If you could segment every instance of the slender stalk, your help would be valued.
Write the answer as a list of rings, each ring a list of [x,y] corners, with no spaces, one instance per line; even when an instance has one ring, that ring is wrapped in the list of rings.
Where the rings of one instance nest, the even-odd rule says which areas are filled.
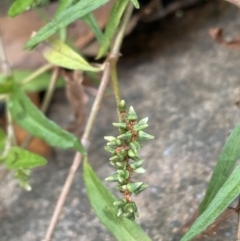
[[[75,155],[73,162],[70,168],[69,173],[66,180],[59,197],[49,224],[45,237],[42,241],[50,241],[58,221],[60,215],[64,204],[70,189],[75,176],[77,170],[81,163],[83,157],[84,156],[77,152]],[[109,63],[105,63],[104,73],[103,74],[101,82],[99,87],[98,92],[93,104],[88,120],[83,136],[81,140],[83,145],[86,149],[88,149],[89,141],[89,137],[100,106],[101,101],[104,95],[105,90],[109,79]]]
[[[49,86],[43,100],[42,106],[41,106],[40,110],[44,113],[46,112],[48,108],[52,98],[54,92],[58,77],[59,73],[59,68],[57,67],[55,67],[52,74]],[[21,146],[23,148],[27,148],[31,141],[33,137],[32,135],[28,134],[25,139]]]
[[[47,64],[46,64],[41,67],[27,77],[25,78],[21,84],[22,86],[25,85],[34,79],[38,76],[47,71],[48,70],[52,69],[54,66],[54,65],[49,63]]]
[[[125,31],[128,23],[129,22],[134,8],[134,7],[130,0],[126,8],[126,10],[123,16],[123,18],[118,31],[117,35],[115,39],[114,44],[111,51],[110,56],[117,58],[118,58],[120,49],[121,47],[124,36]]]
[[[121,99],[120,92],[118,77],[116,68],[117,62],[117,58],[112,57],[111,59],[110,57],[109,63],[110,61],[110,65],[111,77],[112,83],[114,94],[117,106],[119,105]]]
[[[240,241],[240,195],[239,197],[239,201],[237,206],[236,211],[238,215],[238,224],[237,228],[236,241]]]
[[[6,75],[6,77],[11,75],[12,73],[10,65],[7,59],[4,47],[2,40],[1,33],[1,29],[0,31],[0,60],[2,72],[5,77]]]
[[[60,68],[56,67],[55,68],[53,71],[50,82],[49,86],[45,95],[44,98],[41,108],[41,110],[44,114],[46,112],[48,108],[52,98],[53,94],[54,93],[58,78],[59,74],[59,69]]]
[[[128,23],[131,17],[133,9],[134,8],[132,3],[129,1],[121,23],[119,29],[113,46],[110,54],[109,59],[111,71],[111,76],[113,88],[117,106],[119,105],[121,99],[120,95],[120,91],[118,78],[117,71],[117,64],[119,56],[119,52],[121,47],[124,36],[125,31]],[[121,121],[121,118],[119,114],[119,121]]]

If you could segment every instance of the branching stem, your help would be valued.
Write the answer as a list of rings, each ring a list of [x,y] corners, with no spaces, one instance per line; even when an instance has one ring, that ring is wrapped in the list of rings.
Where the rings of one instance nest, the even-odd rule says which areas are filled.
[[[81,163],[83,157],[84,156],[77,152],[75,155],[73,162],[70,168],[69,173],[61,192],[56,205],[45,237],[42,241],[50,241],[56,226],[64,204],[70,189],[75,176],[77,170]],[[110,67],[109,69],[109,65],[108,61],[105,65],[103,76],[99,87],[97,95],[93,104],[87,124],[82,138],[81,140],[83,145],[86,149],[88,149],[89,141],[89,137],[97,114],[100,107],[100,104],[104,95],[105,90],[108,83],[109,77]]]
[[[35,71],[23,80],[21,84],[22,86],[25,85],[40,75],[49,70],[55,67],[54,66],[54,65],[49,63],[47,64],[46,64],[41,67]]]

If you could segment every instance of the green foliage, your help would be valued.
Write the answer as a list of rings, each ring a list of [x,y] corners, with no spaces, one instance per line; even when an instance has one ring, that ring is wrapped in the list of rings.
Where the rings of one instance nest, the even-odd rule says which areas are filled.
[[[98,58],[102,58],[109,48],[110,44],[116,30],[119,25],[121,18],[127,5],[129,1],[130,0],[117,0],[114,5],[111,11],[107,26],[106,27],[103,38],[101,47],[99,51],[97,59]]]
[[[52,146],[60,148],[74,148],[80,152],[85,154],[85,151],[77,137],[61,128],[56,124],[45,117],[43,113],[37,109],[21,89],[15,88],[9,100],[8,104],[8,108],[13,118],[20,126],[26,130],[31,134],[44,140]]]
[[[138,0],[131,0],[131,1],[135,7],[135,8],[139,9],[140,7]]]
[[[34,47],[42,41],[45,40],[55,33],[57,32],[57,30],[66,26],[79,18],[80,18],[96,9],[109,1],[110,0],[81,0],[76,4],[70,7],[61,13],[55,18],[50,22],[38,31],[36,35],[29,40],[25,47],[25,49],[30,49]]]
[[[13,87],[13,78],[10,76],[4,77],[6,76],[0,75],[0,94],[5,94],[11,92]]]
[[[127,219],[121,217],[117,217],[115,208],[112,203],[117,200],[106,188],[99,179],[91,167],[88,163],[87,158],[84,161],[84,179],[89,200],[91,205],[99,219],[116,238],[117,240],[122,241],[134,241],[138,240],[145,241],[152,241],[144,232],[139,225]]]
[[[240,166],[238,165],[232,173],[228,179],[219,190],[215,196],[213,198],[205,210],[195,222],[181,240],[182,241],[189,241],[191,240],[197,235],[203,231],[222,213],[228,206],[240,193]]]
[[[36,154],[30,152],[19,147],[14,146],[13,148],[12,146],[8,152],[6,159],[5,157],[5,162],[7,169],[11,169],[9,170],[16,169],[26,169],[44,165],[47,163],[46,159]]]
[[[21,85],[23,80],[29,76],[32,72],[33,71],[27,70],[14,70],[13,74],[13,78],[12,78],[14,83],[12,84],[21,84],[18,86],[24,90],[24,91],[28,92],[32,92],[45,90],[48,88],[51,75],[50,73],[44,73],[38,76],[24,85]],[[65,82],[60,76],[57,82],[56,87],[63,87],[65,86]],[[0,72],[0,83],[2,78],[4,79],[5,78]],[[0,87],[1,90],[4,90],[2,89],[4,88]],[[1,87],[1,83],[0,85]]]
[[[235,165],[237,160],[240,158],[240,124],[238,124],[234,129],[228,139],[223,148],[216,166],[214,170],[210,181],[204,198],[201,204],[200,205],[200,214],[204,212],[215,196],[219,190],[227,180]]]
[[[14,172],[14,178],[18,180],[19,185],[24,188],[28,191],[31,191],[31,187],[29,182],[29,178],[30,174],[31,173],[29,169],[19,169]]]
[[[8,14],[10,17],[14,17],[20,14],[25,11],[30,9],[30,8],[45,4],[49,2],[49,0],[16,0],[11,6],[8,12]]]
[[[67,9],[71,6],[77,1],[75,0],[59,0],[59,4],[56,12],[55,13],[54,18],[58,17],[63,11]]]
[[[82,20],[90,27],[94,34],[97,40],[100,44],[102,43],[103,35],[102,31],[99,26],[93,14],[91,13],[89,13],[82,17]]]
[[[44,53],[44,57],[51,63],[62,67],[74,70],[79,70],[96,72],[101,70],[100,68],[96,68],[91,66],[86,60],[77,53],[69,47],[69,46],[58,40],[54,40],[56,41],[51,41],[51,49],[49,50]]]
[[[138,118],[136,113],[132,106],[127,113],[126,108],[126,104],[123,99],[120,103],[118,108],[122,121],[121,123],[112,123],[115,127],[119,128],[121,134],[117,137],[109,136],[103,137],[108,141],[107,146],[104,147],[106,151],[112,154],[112,156],[110,159],[110,164],[116,167],[117,172],[113,174],[104,180],[112,182],[117,182],[118,184],[116,187],[125,197],[115,202],[114,205],[118,207],[117,215],[118,217],[122,216],[134,221],[139,215],[137,207],[134,201],[132,201],[131,195],[140,193],[148,187],[148,185],[142,182],[133,182],[132,177],[133,173],[143,173],[146,171],[142,166],[143,162],[140,158],[138,154],[141,146],[140,142],[146,140],[150,140],[154,138],[153,136],[142,131],[148,127],[148,118],[144,118],[138,122],[137,120]]]
[[[2,131],[4,130],[0,128],[0,154],[2,150],[3,151],[5,146],[6,136],[4,131]]]

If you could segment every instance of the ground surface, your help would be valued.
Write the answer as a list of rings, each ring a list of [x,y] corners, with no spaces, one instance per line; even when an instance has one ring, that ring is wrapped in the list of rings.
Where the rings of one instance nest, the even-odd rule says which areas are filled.
[[[240,28],[240,14],[236,8],[225,2],[212,2],[184,12],[183,18],[170,17],[155,24],[154,29],[136,33],[134,37],[128,37],[123,50],[124,54],[120,62],[119,69],[123,97],[129,104],[134,106],[141,117],[149,116],[150,120],[148,132],[155,135],[155,141],[146,143],[142,150],[141,156],[145,161],[147,172],[140,179],[149,184],[149,188],[143,194],[136,198],[140,211],[139,223],[154,241],[179,241],[181,236],[179,229],[191,216],[198,206],[203,197],[209,179],[221,149],[230,131],[240,119],[240,111],[234,104],[240,94],[240,70],[239,66],[240,52],[227,49],[217,45],[210,38],[208,34],[209,28],[221,26],[225,28],[227,34],[235,35]],[[66,177],[73,155],[73,151],[55,151],[54,157],[46,167],[36,170],[33,175],[32,182],[33,191],[28,193],[20,189],[12,180],[8,180],[2,185],[0,193],[0,236],[1,241],[40,241],[43,237],[62,185]],[[54,240],[59,241],[111,241],[115,240],[99,222],[90,207],[86,195],[81,171],[79,171],[65,206],[59,223],[56,230]],[[115,134],[114,129],[110,124],[116,120],[113,97],[104,98],[97,120],[97,124],[91,137],[90,162],[101,179],[114,171],[108,163],[108,155],[102,150],[105,143],[102,136]],[[58,91],[55,97],[49,113],[50,117],[64,127],[68,124],[71,110],[63,98],[63,91]],[[225,241],[234,240],[234,234],[236,222],[232,220],[224,224],[218,235],[200,239],[211,241]],[[108,188],[113,189],[112,184],[107,184]]]

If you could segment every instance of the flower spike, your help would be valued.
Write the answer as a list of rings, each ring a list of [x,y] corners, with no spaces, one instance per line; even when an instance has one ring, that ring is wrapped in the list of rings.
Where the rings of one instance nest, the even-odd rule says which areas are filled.
[[[150,140],[154,138],[153,136],[143,131],[145,129],[148,127],[148,117],[144,118],[137,122],[137,115],[132,105],[127,113],[126,101],[122,100],[118,106],[118,110],[120,115],[121,121],[118,123],[113,123],[114,127],[118,128],[120,135],[116,137],[110,136],[106,136],[104,137],[108,142],[104,149],[108,152],[111,153],[110,164],[114,166],[118,171],[105,179],[105,180],[111,182],[116,182],[118,183],[115,188],[123,194],[123,198],[119,199],[112,204],[117,207],[117,216],[120,217],[121,216],[129,219],[133,221],[135,220],[135,217],[139,217],[139,215],[136,204],[132,199],[132,194],[138,194],[148,187],[148,185],[142,182],[133,182],[132,177],[135,173],[140,174],[146,171],[142,166],[143,160],[139,158],[138,154],[141,147],[140,141]]]

